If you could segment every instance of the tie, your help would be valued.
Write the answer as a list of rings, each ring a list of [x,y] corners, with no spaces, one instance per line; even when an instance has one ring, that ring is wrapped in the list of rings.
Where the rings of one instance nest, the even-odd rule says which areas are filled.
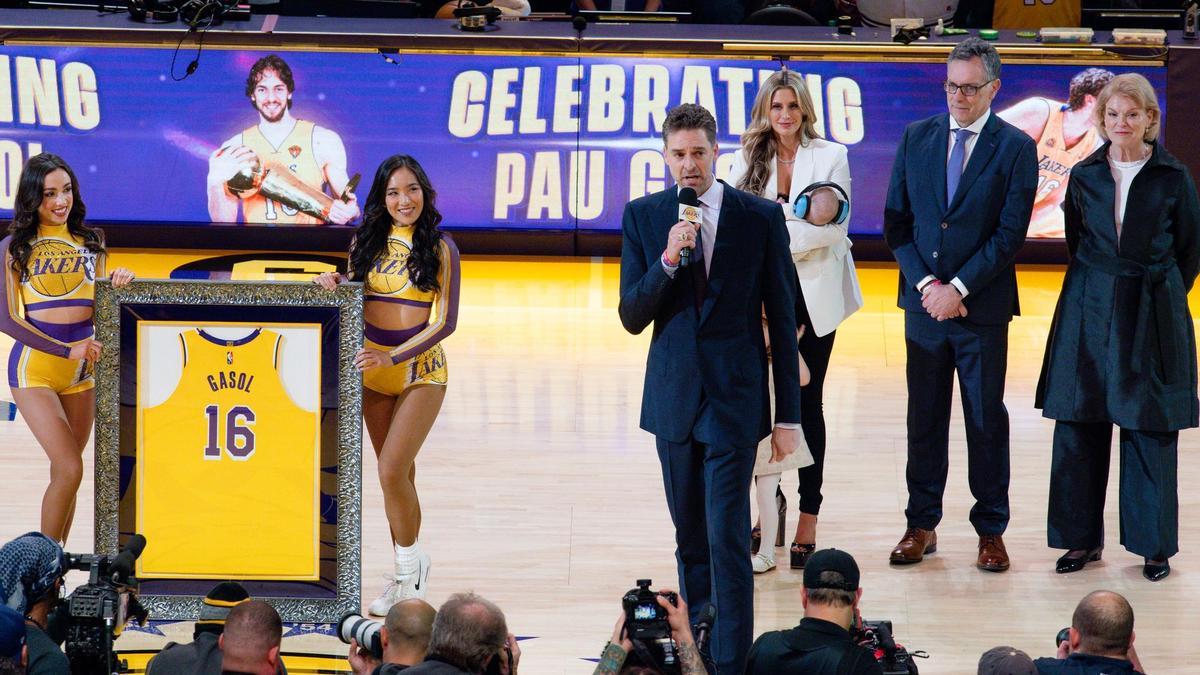
[[[964,167],[965,159],[966,141],[975,133],[965,128],[955,129],[955,140],[947,166],[947,207],[952,202],[959,184]]]
[[[707,280],[707,262],[704,255],[703,246],[703,202],[701,207],[702,219],[702,224],[696,233],[696,245],[692,253],[692,261],[690,267],[692,277],[695,303],[697,311],[701,310],[706,292]]]

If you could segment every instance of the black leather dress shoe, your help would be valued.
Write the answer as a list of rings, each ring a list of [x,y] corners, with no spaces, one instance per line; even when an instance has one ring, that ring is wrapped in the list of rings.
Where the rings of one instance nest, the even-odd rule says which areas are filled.
[[[1142,572],[1143,576],[1150,581],[1154,582],[1159,581],[1167,577],[1170,573],[1169,559],[1165,559],[1160,561],[1144,559],[1144,564]]]
[[[1101,559],[1102,547],[1098,547],[1090,550],[1077,549],[1069,551],[1058,559],[1056,563],[1056,572],[1060,574],[1072,573],[1083,569],[1088,562],[1098,561]]]

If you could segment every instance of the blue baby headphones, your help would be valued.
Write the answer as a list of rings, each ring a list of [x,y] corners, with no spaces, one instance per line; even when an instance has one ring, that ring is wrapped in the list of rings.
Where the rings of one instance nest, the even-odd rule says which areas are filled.
[[[847,218],[850,210],[849,197],[843,188],[834,182],[820,181],[805,187],[796,198],[793,209],[796,216],[807,221],[811,204],[811,194],[821,188],[831,188],[840,194],[839,204],[837,213],[831,223],[842,224]]]

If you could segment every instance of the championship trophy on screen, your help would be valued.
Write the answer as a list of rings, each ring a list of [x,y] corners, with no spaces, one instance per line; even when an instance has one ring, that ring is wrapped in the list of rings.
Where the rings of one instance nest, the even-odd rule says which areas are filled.
[[[226,184],[231,193],[242,199],[258,194],[283,205],[327,222],[334,198],[306,184],[284,165],[277,161],[268,159],[265,163],[257,159],[252,167],[244,168],[228,180]],[[348,195],[356,188],[361,176],[355,173],[340,198],[344,201],[349,201]]]

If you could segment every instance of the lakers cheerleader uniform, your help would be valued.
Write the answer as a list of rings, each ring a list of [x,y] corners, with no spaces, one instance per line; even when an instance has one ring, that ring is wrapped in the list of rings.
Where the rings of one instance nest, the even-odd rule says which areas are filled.
[[[364,296],[364,302],[385,302],[411,306],[430,308],[430,318],[425,323],[406,330],[394,331],[380,328],[369,323],[365,324],[365,347],[386,352],[392,357],[392,366],[367,370],[363,374],[363,386],[379,393],[397,396],[410,387],[420,384],[446,385],[447,381],[446,357],[439,342],[454,331],[457,319],[459,292],[459,253],[451,237],[443,232],[439,245],[439,291],[422,291],[409,280],[407,264],[412,247],[413,226],[393,226],[388,236],[387,249],[368,271]]]
[[[8,375],[10,388],[47,387],[59,394],[74,394],[94,388],[92,368],[86,361],[67,358],[73,345],[92,336],[94,332],[92,319],[71,323],[56,323],[29,318],[28,312],[60,307],[93,306],[95,278],[103,273],[103,258],[85,247],[82,240],[73,236],[64,224],[57,226],[39,225],[37,237],[30,242],[32,249],[26,268],[20,275],[12,269],[11,235],[0,242],[4,255],[4,273],[0,275],[0,282],[7,310],[0,318],[0,329],[16,341],[10,353]]]

